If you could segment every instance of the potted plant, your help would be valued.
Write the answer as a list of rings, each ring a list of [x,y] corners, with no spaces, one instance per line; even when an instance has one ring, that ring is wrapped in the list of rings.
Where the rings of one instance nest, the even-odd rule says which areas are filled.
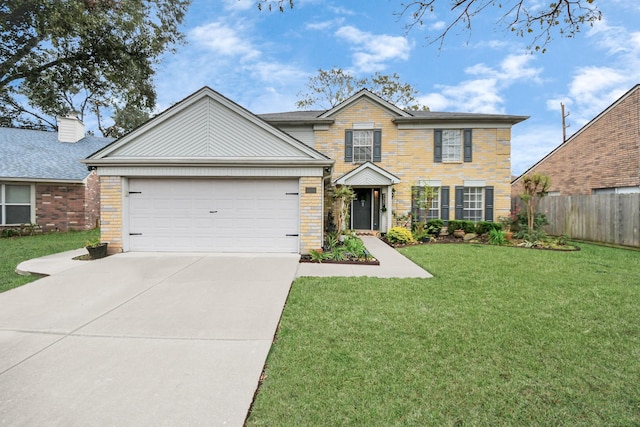
[[[85,247],[87,250],[91,259],[96,259],[103,258],[107,256],[107,251],[108,243],[99,241],[101,240],[96,237],[85,242]]]

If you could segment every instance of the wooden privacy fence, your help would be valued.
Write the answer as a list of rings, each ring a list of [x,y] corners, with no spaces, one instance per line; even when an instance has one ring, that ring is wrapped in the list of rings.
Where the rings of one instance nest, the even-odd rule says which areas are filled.
[[[546,214],[550,224],[544,230],[549,234],[558,236],[565,234],[571,238],[636,247],[640,247],[640,194],[607,194],[605,195],[549,196],[542,198],[538,207],[538,211]]]

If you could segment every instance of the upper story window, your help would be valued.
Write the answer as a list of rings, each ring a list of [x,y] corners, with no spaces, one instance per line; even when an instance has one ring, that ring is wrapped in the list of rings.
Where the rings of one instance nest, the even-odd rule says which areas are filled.
[[[31,185],[7,184],[0,184],[0,225],[13,225],[28,224],[32,222],[31,191]]]
[[[434,162],[440,163],[447,162],[471,162],[473,149],[472,146],[472,129],[434,129]]]
[[[362,163],[373,160],[373,130],[353,130],[353,161],[356,163]]]
[[[345,131],[345,162],[354,163],[363,163],[368,161],[375,162],[380,162],[382,158],[382,146],[381,129],[349,129]]]
[[[458,162],[462,161],[462,131],[458,129],[453,130],[442,130],[442,162]]]

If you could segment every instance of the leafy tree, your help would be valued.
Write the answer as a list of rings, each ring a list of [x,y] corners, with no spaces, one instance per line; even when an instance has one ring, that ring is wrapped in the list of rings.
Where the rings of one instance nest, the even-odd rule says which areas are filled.
[[[429,38],[434,42],[439,40],[442,45],[447,34],[456,26],[463,25],[467,31],[471,31],[473,19],[481,13],[486,13],[491,8],[496,8],[500,10],[497,19],[497,25],[512,32],[522,38],[530,38],[529,48],[544,52],[548,44],[552,39],[555,32],[564,37],[572,37],[581,30],[584,25],[591,25],[602,18],[602,14],[595,4],[597,0],[559,0],[547,3],[543,5],[537,0],[451,0],[447,2],[443,0],[399,1],[400,10],[395,13],[401,17],[408,16],[409,20],[405,28],[410,31],[414,26],[423,26],[426,15],[435,14],[439,17],[444,16],[453,11],[452,18],[447,22],[444,30],[434,37]],[[258,0],[258,8],[262,10],[265,4],[270,11],[274,4],[280,11],[284,11],[287,3],[291,9],[294,4],[293,0]]]
[[[317,75],[309,78],[307,85],[309,92],[297,94],[299,98],[295,105],[299,108],[309,108],[316,106],[327,109],[336,106],[347,99],[359,90],[366,87],[374,93],[395,105],[414,110],[422,109],[427,110],[428,108],[420,104],[415,97],[418,92],[409,84],[400,82],[399,76],[395,73],[390,76],[377,73],[370,77],[358,79],[347,72],[338,67],[334,67],[330,70],[319,69]]]
[[[526,209],[529,230],[534,230],[535,217],[539,200],[546,195],[550,186],[550,179],[548,176],[541,174],[526,175],[522,178],[523,188],[523,193],[518,195],[525,205]]]
[[[152,79],[160,56],[182,41],[184,37],[178,30],[191,0],[4,0],[0,6],[0,119],[1,125],[44,129],[56,127],[55,115],[77,113],[82,120],[87,113],[94,113],[101,123],[107,111],[115,111],[115,123],[111,131],[101,126],[104,135],[133,125],[120,114],[125,111],[138,118],[145,117],[155,107],[156,95]]]

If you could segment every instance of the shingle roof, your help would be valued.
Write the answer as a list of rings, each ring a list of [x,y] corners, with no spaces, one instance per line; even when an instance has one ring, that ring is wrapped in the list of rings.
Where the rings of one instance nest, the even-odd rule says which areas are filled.
[[[455,121],[504,122],[515,124],[529,118],[527,116],[475,113],[451,112],[417,111],[406,111],[412,116],[406,117],[398,117],[393,120],[400,122],[449,121],[450,122]],[[264,120],[271,123],[280,123],[284,122],[291,123],[311,123],[324,120],[319,118],[325,111],[312,110],[310,111],[292,111],[288,112],[259,114],[258,116]]]
[[[87,166],[79,162],[110,143],[113,139],[93,136],[87,136],[75,143],[64,143],[58,141],[56,132],[9,128],[0,127],[0,179],[11,179],[60,180],[81,181],[88,176]]]

